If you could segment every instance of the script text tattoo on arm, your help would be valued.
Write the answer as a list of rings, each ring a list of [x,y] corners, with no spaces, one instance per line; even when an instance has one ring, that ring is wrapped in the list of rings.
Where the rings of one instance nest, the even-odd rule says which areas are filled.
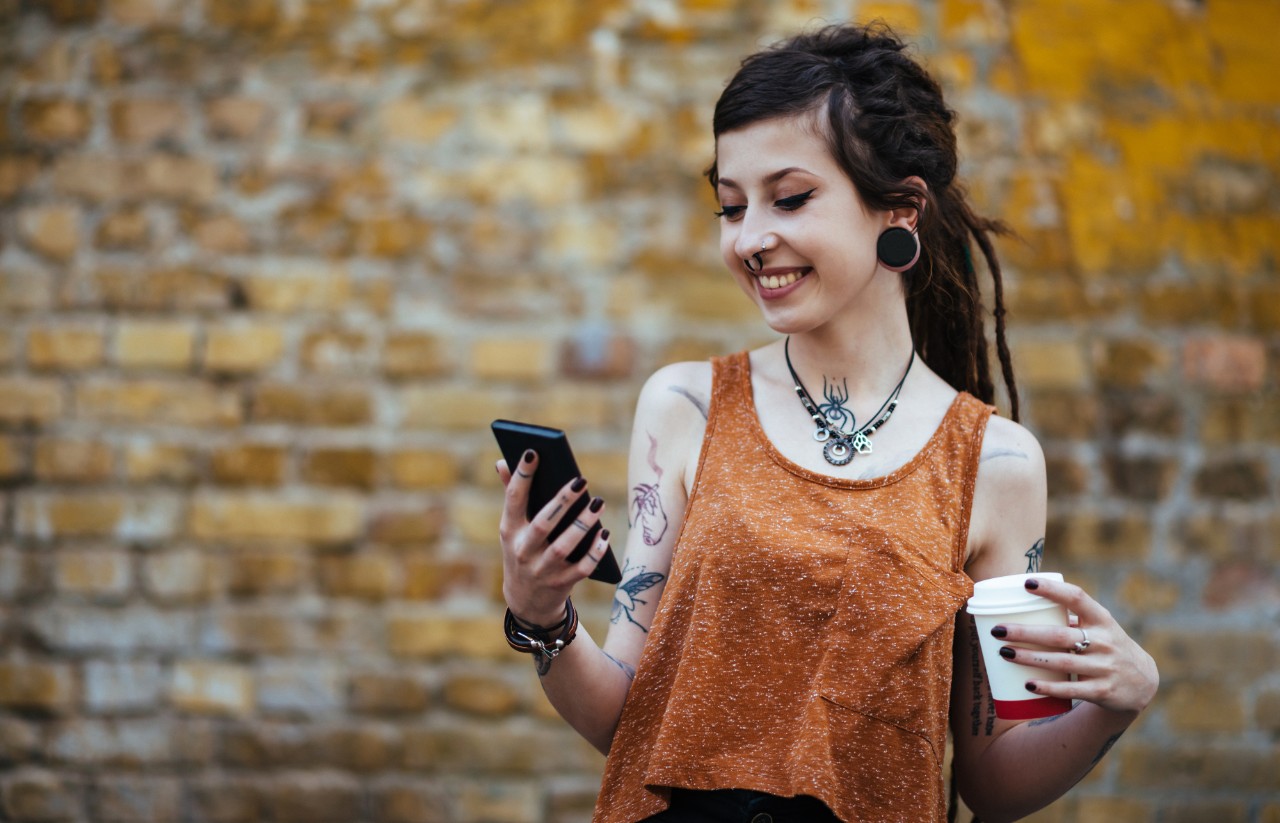
[[[969,638],[971,661],[971,675],[973,694],[970,716],[971,720],[971,734],[976,737],[984,730],[986,737],[994,734],[994,698],[984,695],[984,679],[981,666],[981,649],[976,624],[969,622]],[[986,709],[984,722],[984,704]]]
[[[636,620],[633,615],[638,606],[647,604],[648,600],[640,597],[642,593],[662,583],[666,578],[662,573],[646,571],[645,565],[633,567],[628,559],[623,572],[623,581],[617,586],[611,609],[611,622],[616,624],[624,619],[648,634],[648,628]]]

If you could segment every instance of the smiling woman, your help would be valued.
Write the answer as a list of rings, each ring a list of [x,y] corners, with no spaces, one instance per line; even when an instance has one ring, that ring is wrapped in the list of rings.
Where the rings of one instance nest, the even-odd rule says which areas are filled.
[[[595,815],[597,823],[747,819],[760,812],[781,820],[942,820],[948,811],[942,772],[948,729],[955,739],[955,787],[984,819],[1017,819],[1056,799],[1089,771],[1153,697],[1158,678],[1153,661],[1091,596],[1064,582],[1032,580],[1039,594],[1076,614],[1074,629],[999,624],[1000,658],[1046,673],[1025,689],[1078,706],[1053,723],[1006,720],[993,714],[975,628],[962,609],[976,581],[1040,569],[1047,507],[1045,459],[1035,438],[1017,422],[1017,392],[1004,332],[1000,269],[990,237],[999,225],[974,214],[958,181],[953,117],[937,85],[886,29],[837,25],[795,38],[749,57],[724,91],[713,119],[717,155],[708,175],[719,199],[720,251],[727,270],[782,340],[749,352],[663,368],[649,379],[638,401],[630,454],[633,523],[611,629],[602,647],[584,636],[539,670],[547,696],[569,723],[609,756]],[[499,464],[507,492],[502,528],[508,606],[523,624],[550,636],[573,614],[567,596],[591,568],[563,563],[571,544],[546,538],[554,513],[583,493],[572,485],[530,521],[525,502],[539,456],[529,452],[516,473]],[[974,243],[993,278],[996,345],[1014,419],[995,417]],[[805,387],[822,385],[821,402]]]

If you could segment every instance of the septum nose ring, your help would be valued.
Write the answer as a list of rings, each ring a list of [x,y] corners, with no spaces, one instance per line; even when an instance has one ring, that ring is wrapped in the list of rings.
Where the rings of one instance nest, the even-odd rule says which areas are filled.
[[[755,273],[763,270],[763,262],[762,255],[767,249],[767,237],[761,241],[760,251],[753,254],[750,259],[744,258],[743,261],[748,272]],[[755,268],[752,267],[751,260],[754,260],[756,264]]]

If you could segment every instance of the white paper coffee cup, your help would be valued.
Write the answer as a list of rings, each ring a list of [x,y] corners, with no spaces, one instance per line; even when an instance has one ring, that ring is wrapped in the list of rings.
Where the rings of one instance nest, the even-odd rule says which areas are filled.
[[[1062,582],[1063,578],[1060,573],[1035,573],[996,577],[975,583],[973,596],[968,600],[967,609],[975,623],[997,717],[1010,720],[1024,720],[1057,715],[1069,710],[1072,705],[1071,700],[1037,695],[1026,690],[1027,680],[1066,681],[1068,674],[1019,664],[1001,657],[998,650],[1004,646],[1036,650],[1063,651],[1026,643],[1015,643],[993,637],[990,630],[997,625],[1019,624],[1068,626],[1067,608],[1025,589],[1025,581],[1031,577]]]

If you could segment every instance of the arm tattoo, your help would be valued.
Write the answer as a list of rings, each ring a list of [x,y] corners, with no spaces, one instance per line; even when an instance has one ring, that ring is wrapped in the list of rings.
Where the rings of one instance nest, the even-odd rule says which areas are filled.
[[[980,663],[981,659],[980,643],[975,623],[969,622],[969,638],[971,661],[971,672],[973,699],[970,715],[971,721],[971,735],[977,737],[982,730],[987,737],[994,734],[994,697],[984,696],[984,678]],[[983,723],[984,712],[985,703],[985,727]]]
[[[1124,732],[1118,732],[1108,738],[1090,764],[1090,769],[1097,765],[1115,744]]]
[[[1028,558],[1028,565],[1026,571],[1028,574],[1041,572],[1041,565],[1044,549],[1044,538],[1041,538],[1023,555]]]
[[[657,545],[665,535],[668,525],[668,519],[662,506],[658,486],[663,472],[656,462],[657,440],[649,433],[650,445],[648,463],[658,477],[653,484],[641,483],[633,488],[634,497],[631,506],[633,524],[641,527],[645,544],[651,546]]]
[[[648,628],[634,619],[633,613],[638,606],[647,604],[647,600],[637,596],[645,591],[662,583],[666,578],[662,573],[646,571],[644,566],[633,568],[628,560],[624,572],[624,579],[616,589],[610,617],[611,623],[617,624],[624,618],[648,634]],[[633,572],[629,577],[627,572]]]
[[[986,462],[990,460],[1006,457],[1011,457],[1023,460],[1029,460],[1028,454],[1022,451],[1011,449],[994,449],[989,453],[985,454],[980,458],[980,462]]]
[[[636,673],[635,668],[624,662],[614,657],[607,652],[603,652],[605,656],[621,669],[630,681],[634,681]]]
[[[709,415],[708,406],[706,402],[682,387],[673,385],[668,387],[669,390],[681,395],[690,401],[700,413],[704,419],[708,419]]]
[[[1026,724],[1031,727],[1045,725],[1056,721],[1066,716],[1070,710],[1068,712],[1064,712],[1054,715],[1033,719]]]

